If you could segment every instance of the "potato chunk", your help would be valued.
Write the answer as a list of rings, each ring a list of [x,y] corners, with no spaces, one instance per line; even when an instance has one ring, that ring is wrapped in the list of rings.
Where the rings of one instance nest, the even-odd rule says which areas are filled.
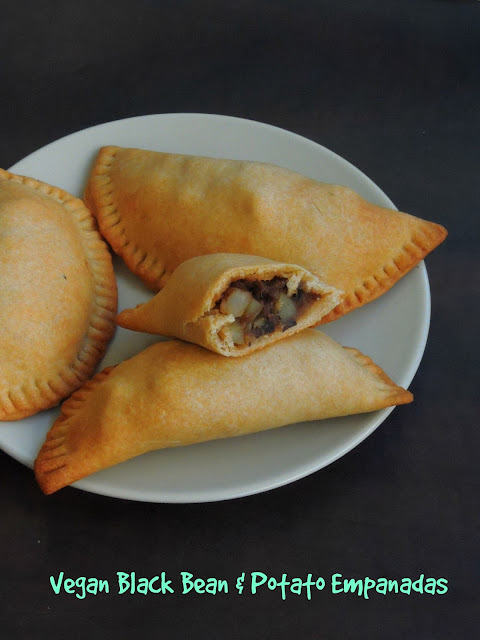
[[[237,345],[241,345],[245,343],[244,332],[242,326],[236,321],[229,326],[231,336],[234,344]]]
[[[242,316],[250,302],[254,299],[253,298],[250,292],[234,287],[230,287],[225,293],[220,305],[220,311],[227,315],[231,314],[235,317],[239,317]]]
[[[244,319],[248,323],[253,321],[260,313],[263,309],[263,304],[254,298],[252,299],[246,308],[243,314]]]
[[[275,310],[278,314],[280,319],[285,322],[295,319],[297,314],[297,308],[294,301],[290,298],[285,293],[281,293],[279,297],[275,304]]]

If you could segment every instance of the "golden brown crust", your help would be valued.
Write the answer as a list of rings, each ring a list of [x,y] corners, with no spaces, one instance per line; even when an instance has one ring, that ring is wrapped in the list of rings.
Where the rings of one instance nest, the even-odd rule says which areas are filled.
[[[51,493],[96,471],[152,450],[187,445],[210,440],[248,434],[292,423],[372,411],[389,406],[411,402],[412,394],[397,386],[367,357],[352,349],[345,349],[321,332],[309,329],[241,358],[225,358],[200,347],[177,340],[157,343],[131,359],[99,374],[63,404],[61,415],[51,428],[35,462],[37,481],[45,493]]]
[[[319,323],[341,301],[342,293],[327,285],[300,266],[280,263],[264,258],[242,254],[221,253],[195,257],[182,263],[173,273],[162,290],[148,302],[133,309],[126,309],[117,316],[117,325],[133,330],[180,338],[200,345],[225,356],[242,356]],[[301,287],[303,291],[319,296],[297,319],[297,324],[284,330],[280,327],[273,333],[268,334],[241,345],[235,345],[224,331],[234,320],[234,316],[227,316],[214,311],[215,305],[232,282],[239,280],[270,280],[278,276]]]
[[[446,237],[446,230],[441,226],[410,215],[371,204],[346,187],[320,183],[283,168],[261,163],[214,159],[122,148],[110,146],[100,150],[89,180],[86,195],[103,233],[115,251],[121,255],[130,269],[155,291],[161,289],[177,266],[191,257],[224,251],[264,256],[277,261],[301,265],[329,284],[345,292],[345,300],[322,321],[330,321],[380,296],[419,262]]]
[[[0,289],[0,343],[2,355],[0,366],[0,420],[18,420],[53,406],[83,384],[93,372],[115,330],[114,320],[117,304],[117,290],[110,254],[97,229],[95,219],[82,201],[60,189],[34,179],[0,170],[0,230],[2,285]]]
[[[447,231],[439,225],[418,219],[414,220],[418,220],[417,229],[412,233],[410,241],[406,242],[399,250],[398,254],[394,257],[390,257],[388,261],[375,273],[365,280],[351,292],[345,295],[341,303],[327,315],[323,318],[321,324],[333,321],[355,309],[378,298],[391,288],[397,281],[417,265],[430,252],[446,238]]]
[[[89,208],[96,216],[101,233],[108,241],[114,251],[122,257],[131,271],[139,276],[151,290],[157,291],[164,285],[170,275],[164,271],[163,264],[153,252],[148,252],[142,247],[142,243],[129,233],[129,229],[122,217],[122,210],[117,204],[116,190],[114,181],[110,172],[117,154],[119,147],[110,146],[100,149],[92,174],[85,191],[85,202]]]

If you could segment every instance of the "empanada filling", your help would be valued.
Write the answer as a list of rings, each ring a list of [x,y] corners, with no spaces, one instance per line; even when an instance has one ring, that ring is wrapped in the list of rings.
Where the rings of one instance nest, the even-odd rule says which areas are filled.
[[[265,335],[280,331],[284,331],[296,325],[298,320],[311,305],[314,301],[318,300],[320,296],[304,290],[299,282],[295,282],[293,278],[289,279],[277,276],[270,280],[254,280],[242,279],[231,283],[215,306],[215,311],[227,315],[232,315],[236,318],[233,323],[227,325],[222,328],[220,337],[225,339],[225,332],[229,332],[234,344],[238,345],[249,344],[253,340]]]

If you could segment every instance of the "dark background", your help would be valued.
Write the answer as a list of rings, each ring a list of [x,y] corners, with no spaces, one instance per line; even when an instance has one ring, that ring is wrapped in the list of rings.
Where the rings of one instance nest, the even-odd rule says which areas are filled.
[[[143,504],[101,497],[68,488],[49,498],[42,495],[30,470],[0,453],[0,638],[224,638],[243,639],[394,638],[429,639],[478,637],[479,519],[479,270],[480,3],[425,0],[336,0],[295,1],[211,0],[30,1],[0,2],[0,165],[6,168],[44,144],[85,127],[134,115],[182,111],[228,114],[267,122],[309,137],[345,157],[375,181],[401,209],[447,226],[449,239],[426,260],[432,291],[432,325],[424,359],[411,386],[416,402],[394,412],[370,438],[335,464],[291,485],[260,495],[221,503],[194,505]],[[291,595],[283,603],[278,592],[210,595],[96,595],[82,599],[53,593],[48,578],[63,570],[70,576],[94,576],[114,580],[117,569],[150,577],[163,571],[175,579],[180,571],[231,579],[244,570],[303,577],[309,572],[327,577],[336,572],[351,577],[446,577],[450,588],[446,595],[372,595],[368,601],[353,595],[314,594],[312,600]]]

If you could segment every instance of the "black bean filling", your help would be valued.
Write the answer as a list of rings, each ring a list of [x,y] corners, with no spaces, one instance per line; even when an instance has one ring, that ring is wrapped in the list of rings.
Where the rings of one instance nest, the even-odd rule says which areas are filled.
[[[258,338],[264,335],[272,333],[278,329],[284,331],[296,325],[299,315],[319,296],[306,292],[300,288],[289,298],[295,304],[295,312],[293,317],[281,317],[278,310],[278,301],[282,296],[288,296],[287,278],[275,277],[269,281],[259,280],[239,280],[231,283],[231,287],[245,290],[250,292],[253,298],[262,304],[263,308],[254,320],[248,323],[241,317],[236,319],[242,326],[246,341],[252,338]],[[217,306],[222,302],[218,301]]]

